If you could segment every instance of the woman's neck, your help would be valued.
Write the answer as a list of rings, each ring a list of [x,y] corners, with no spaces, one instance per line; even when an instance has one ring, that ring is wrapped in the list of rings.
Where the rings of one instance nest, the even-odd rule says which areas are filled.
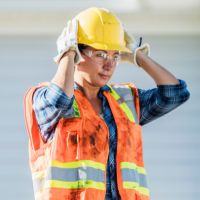
[[[98,87],[93,86],[87,82],[83,84],[76,82],[81,88],[84,94],[88,100],[91,104],[94,110],[96,111],[97,115],[100,115],[102,112],[102,105],[101,101],[98,97],[98,93],[100,88]]]
[[[90,100],[94,100],[98,99],[98,94],[100,87],[94,86],[89,83],[86,81],[76,81],[76,82],[80,87],[81,85],[82,90],[87,98]]]

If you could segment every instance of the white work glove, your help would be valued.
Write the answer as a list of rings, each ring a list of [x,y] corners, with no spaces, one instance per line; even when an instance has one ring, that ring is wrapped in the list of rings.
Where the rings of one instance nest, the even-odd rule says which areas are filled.
[[[76,52],[75,59],[75,64],[78,64],[81,60],[82,58],[80,52],[78,48],[77,36],[78,28],[78,21],[75,17],[74,19],[68,21],[67,25],[68,26],[64,28],[60,36],[58,37],[57,42],[57,48],[58,54],[55,58],[54,56],[54,61],[58,64],[63,55],[68,51],[72,50]]]
[[[124,35],[126,44],[126,47],[130,50],[131,50],[132,53],[121,52],[120,55],[121,61],[124,62],[130,62],[138,66],[139,67],[140,67],[138,63],[137,64],[136,55],[137,51],[139,50],[144,54],[148,56],[150,55],[150,48],[149,44],[146,43],[142,45],[142,38],[140,37],[139,41],[135,40],[134,38],[129,35],[127,31],[124,31]]]

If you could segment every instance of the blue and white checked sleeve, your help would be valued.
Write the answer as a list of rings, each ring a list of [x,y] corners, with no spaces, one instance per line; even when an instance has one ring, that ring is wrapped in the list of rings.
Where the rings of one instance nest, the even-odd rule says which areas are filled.
[[[40,88],[34,93],[33,100],[33,106],[38,124],[39,125],[43,140],[46,142],[52,138],[54,134],[56,126],[61,117],[64,117],[71,116],[73,112],[73,103],[74,97],[70,98],[64,93],[64,91],[55,84],[51,83],[49,86]]]
[[[34,97],[34,109],[36,116],[44,141],[48,141],[52,138],[54,134],[55,128],[60,118],[64,116],[71,116],[73,112],[72,104],[73,104],[74,97],[70,98],[57,86],[54,84],[50,84],[50,86],[39,89],[35,92]],[[140,124],[143,125],[148,123],[152,121],[169,112],[179,106],[183,103],[189,98],[190,94],[188,90],[185,81],[179,80],[180,83],[176,85],[161,85],[156,88],[150,90],[146,90],[138,89],[139,93],[140,105]]]
[[[153,89],[149,90],[143,90],[139,89],[138,92],[139,92],[140,104],[140,124],[143,125],[148,123],[160,117],[176,108],[189,99],[190,94],[187,88],[185,81],[181,80],[179,80],[179,84],[175,85],[160,85]]]

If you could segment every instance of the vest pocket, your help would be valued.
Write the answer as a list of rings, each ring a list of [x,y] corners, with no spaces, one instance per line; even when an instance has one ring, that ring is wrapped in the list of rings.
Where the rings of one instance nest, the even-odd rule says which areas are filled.
[[[106,156],[107,152],[107,141],[108,139],[100,133],[92,132],[87,132],[80,133],[76,131],[69,131],[67,132],[66,141],[66,157],[71,160],[75,159],[73,160],[89,159],[96,160],[97,158]]]
[[[140,166],[142,166],[144,165],[143,160],[142,133],[141,126],[135,123],[130,122],[127,120],[122,118],[121,121],[121,126],[118,132],[118,146],[119,152],[124,152],[123,155],[123,157],[125,160],[133,162]]]
[[[101,160],[107,160],[108,146],[108,136],[107,131],[100,121],[96,120],[98,119],[89,120],[91,119],[86,119],[84,122],[84,127],[82,130],[80,138],[80,144],[82,156],[80,156],[84,159],[91,158],[89,159],[95,160],[101,158]]]
[[[79,140],[80,140],[79,136],[78,131],[67,131],[66,140],[66,153],[67,151],[66,156],[72,160],[79,160],[80,158],[80,151],[79,146],[80,148]]]

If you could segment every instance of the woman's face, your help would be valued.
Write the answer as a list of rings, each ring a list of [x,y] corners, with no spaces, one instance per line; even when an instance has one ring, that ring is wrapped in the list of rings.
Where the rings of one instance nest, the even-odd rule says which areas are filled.
[[[96,87],[101,87],[105,85],[109,81],[113,74],[115,70],[119,56],[119,52],[117,51],[111,51],[97,50],[91,47],[87,47],[87,48],[83,50],[81,54],[83,59],[83,61],[77,65],[77,69],[79,74],[79,78],[83,80],[80,81],[86,81],[91,85],[95,86]]]

